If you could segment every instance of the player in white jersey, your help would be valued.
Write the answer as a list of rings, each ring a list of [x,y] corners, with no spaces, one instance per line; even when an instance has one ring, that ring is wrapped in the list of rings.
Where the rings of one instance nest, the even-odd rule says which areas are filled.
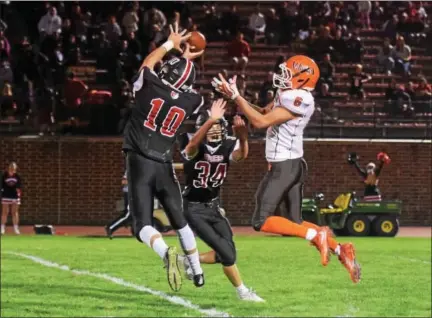
[[[220,79],[214,78],[212,84],[218,91],[234,101],[249,120],[252,125],[258,128],[267,128],[266,145],[266,158],[269,164],[268,171],[258,187],[256,194],[256,205],[252,223],[254,230],[277,234],[301,237],[310,241],[319,251],[321,255],[321,262],[325,267],[329,261],[330,251],[334,252],[350,274],[351,279],[356,283],[360,280],[360,267],[357,263],[354,248],[351,243],[339,244],[334,240],[328,227],[320,227],[316,225],[302,220],[301,207],[302,203],[304,182],[307,172],[307,165],[303,157],[303,132],[314,112],[315,104],[312,94],[319,78],[319,69],[315,61],[306,56],[298,55],[290,58],[280,65],[281,74],[274,74],[273,85],[279,89],[273,101],[263,109],[249,103],[240,95],[236,86],[235,77],[227,82],[220,73]],[[281,201],[284,202],[288,213],[287,218],[273,215]]]

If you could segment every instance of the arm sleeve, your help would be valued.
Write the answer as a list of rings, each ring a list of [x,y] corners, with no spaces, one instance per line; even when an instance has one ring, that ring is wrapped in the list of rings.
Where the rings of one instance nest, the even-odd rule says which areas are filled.
[[[183,133],[185,134],[181,134],[178,138],[178,142],[182,159],[183,162],[186,162],[191,160],[195,158],[199,152],[199,147],[195,156],[188,156],[185,151],[185,149],[193,135],[188,133]]]

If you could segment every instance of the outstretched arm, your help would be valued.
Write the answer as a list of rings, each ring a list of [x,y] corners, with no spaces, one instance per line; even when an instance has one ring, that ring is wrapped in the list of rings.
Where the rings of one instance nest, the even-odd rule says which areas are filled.
[[[226,101],[222,99],[218,99],[217,101],[213,102],[211,109],[211,114],[209,118],[198,130],[193,136],[182,152],[183,156],[190,159],[196,156],[199,146],[204,139],[207,133],[210,129],[219,119],[223,117],[225,110]]]
[[[356,160],[354,163],[354,165],[355,167],[358,172],[362,177],[366,178],[367,176],[367,172],[362,168],[360,166]]]
[[[235,116],[234,121],[233,129],[234,133],[238,139],[239,141],[239,145],[238,149],[234,150],[231,155],[231,160],[235,162],[238,162],[247,158],[249,150],[248,139],[248,132],[246,124],[240,116]]]
[[[159,47],[150,53],[144,60],[139,70],[139,73],[144,67],[148,67],[151,70],[153,70],[155,65],[162,60],[166,53],[170,51],[174,48],[182,53],[183,51],[179,46],[188,39],[191,35],[190,33],[186,34],[187,30],[185,30],[178,34],[178,25],[176,22],[174,25],[174,30],[172,25],[170,25],[170,34],[167,41]]]

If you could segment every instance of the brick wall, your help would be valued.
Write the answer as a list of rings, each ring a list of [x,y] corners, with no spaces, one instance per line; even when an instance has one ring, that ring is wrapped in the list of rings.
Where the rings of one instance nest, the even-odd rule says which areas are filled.
[[[98,225],[104,224],[115,216],[115,201],[121,198],[120,180],[123,173],[123,162],[120,139],[94,138],[51,138],[25,139],[2,137],[0,141],[0,162],[4,167],[9,160],[15,160],[19,166],[19,171],[24,181],[23,203],[21,209],[22,223],[36,223]],[[327,203],[333,200],[340,191],[354,190],[362,194],[362,183],[352,166],[346,163],[347,152],[356,151],[361,157],[360,162],[365,165],[368,160],[375,158],[378,152],[385,151],[392,157],[392,163],[384,168],[380,182],[384,198],[404,200],[404,207],[402,225],[431,225],[432,200],[431,173],[431,144],[385,142],[381,143],[320,141],[308,141],[305,146],[305,156],[309,166],[309,175],[306,186],[306,196],[318,190],[325,194]],[[262,141],[252,141],[250,147],[250,157],[243,164],[233,165],[222,193],[224,205],[234,225],[248,224],[254,208],[254,193],[266,169],[266,163],[264,159],[264,146]]]

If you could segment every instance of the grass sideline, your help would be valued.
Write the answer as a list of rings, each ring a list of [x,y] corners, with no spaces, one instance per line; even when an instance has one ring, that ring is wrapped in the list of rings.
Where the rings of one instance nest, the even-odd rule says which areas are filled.
[[[294,238],[237,236],[236,243],[238,248],[239,266],[246,284],[254,288],[267,302],[263,304],[253,304],[239,301],[233,289],[224,277],[219,265],[204,265],[206,284],[204,288],[198,290],[188,281],[184,281],[182,291],[173,294],[169,289],[161,262],[151,250],[139,244],[132,238],[118,238],[111,241],[105,238],[46,236],[2,236],[1,241],[1,317],[71,316],[127,316],[131,317],[156,316],[170,317],[189,316],[203,316],[199,311],[170,302],[160,297],[96,277],[48,267],[6,252],[24,253],[76,269],[109,275],[131,283],[185,299],[202,309],[213,309],[235,316],[319,316],[324,317],[359,316],[390,317],[401,316],[422,317],[431,316],[431,238],[396,238],[392,239],[374,238],[354,239],[362,268],[363,280],[359,285],[352,284],[345,270],[334,256],[327,268],[320,266],[318,253],[304,241]],[[178,246],[177,238],[169,237],[167,241]],[[202,252],[208,249],[200,241],[199,247]]]

